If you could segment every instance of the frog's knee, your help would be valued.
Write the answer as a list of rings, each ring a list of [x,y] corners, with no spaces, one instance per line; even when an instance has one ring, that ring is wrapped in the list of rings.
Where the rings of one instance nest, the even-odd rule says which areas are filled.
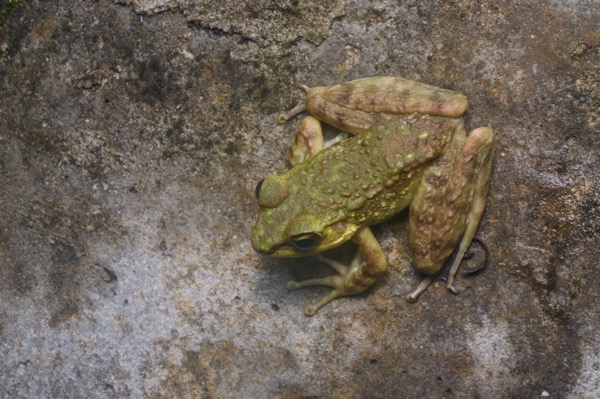
[[[471,131],[469,135],[469,139],[483,146],[489,146],[493,144],[494,138],[494,134],[492,129],[487,127],[480,127]]]

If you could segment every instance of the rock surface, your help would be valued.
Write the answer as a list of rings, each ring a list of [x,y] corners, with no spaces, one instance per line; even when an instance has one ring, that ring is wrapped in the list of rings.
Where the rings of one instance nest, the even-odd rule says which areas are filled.
[[[254,2],[189,0],[41,1],[2,0],[0,12],[0,398],[591,398],[600,397],[600,267],[600,10],[599,1],[347,1],[259,0]],[[413,305],[403,298],[419,280],[407,256],[406,215],[401,215],[373,229],[390,259],[390,272],[365,294],[335,301],[310,319],[302,315],[303,306],[326,292],[317,288],[287,293],[286,280],[330,272],[311,259],[277,260],[256,255],[249,245],[249,231],[258,212],[253,193],[256,182],[269,173],[285,170],[284,154],[300,118],[280,127],[275,117],[301,100],[297,84],[324,85],[375,75],[395,75],[463,92],[469,97],[468,127],[493,126],[497,139],[488,207],[478,235],[488,243],[492,256],[487,270],[458,280],[465,290],[456,297],[438,284]],[[344,245],[335,254],[347,258],[353,249]]]

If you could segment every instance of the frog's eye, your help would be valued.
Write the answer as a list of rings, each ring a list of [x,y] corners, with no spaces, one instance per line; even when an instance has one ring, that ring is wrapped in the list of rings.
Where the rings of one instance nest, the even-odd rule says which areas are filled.
[[[264,178],[258,182],[255,188],[255,196],[258,201],[259,199],[260,191],[265,180]]]
[[[316,233],[308,233],[299,235],[290,238],[290,241],[295,248],[301,251],[309,251],[313,249],[317,245],[321,239],[320,235]]]

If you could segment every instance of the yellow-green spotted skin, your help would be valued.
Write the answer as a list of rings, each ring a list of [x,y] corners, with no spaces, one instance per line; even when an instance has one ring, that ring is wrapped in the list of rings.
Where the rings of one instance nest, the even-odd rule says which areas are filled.
[[[282,257],[316,255],[352,239],[360,247],[351,265],[343,265],[319,256],[320,260],[334,268],[338,275],[299,283],[291,282],[287,287],[293,289],[311,285],[328,285],[333,291],[317,304],[308,306],[304,311],[308,316],[336,297],[355,294],[368,288],[387,267],[387,259],[368,228],[410,207],[409,224],[412,261],[419,270],[427,274],[436,274],[455,248],[466,250],[473,237],[483,211],[491,166],[493,134],[490,128],[479,128],[467,135],[461,117],[468,105],[466,98],[461,94],[399,78],[374,77],[328,87],[319,87],[308,90],[304,107],[310,114],[303,122],[290,148],[292,168],[285,174],[268,176],[256,190],[261,212],[252,231],[252,245],[256,251]],[[321,122],[327,123],[352,136],[328,147],[322,137]]]

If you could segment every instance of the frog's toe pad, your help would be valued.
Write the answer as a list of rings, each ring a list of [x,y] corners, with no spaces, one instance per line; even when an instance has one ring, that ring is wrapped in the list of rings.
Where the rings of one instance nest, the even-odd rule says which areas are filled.
[[[455,284],[453,285],[448,285],[447,287],[453,294],[457,295],[461,293],[462,291],[462,289]]]
[[[319,308],[315,305],[307,305],[304,310],[304,314],[307,316],[314,316],[318,310]]]
[[[323,297],[318,303],[305,306],[304,312],[306,316],[313,316],[318,310],[338,297],[344,296],[347,294],[343,293],[342,294],[339,290],[335,289],[328,294]]]

